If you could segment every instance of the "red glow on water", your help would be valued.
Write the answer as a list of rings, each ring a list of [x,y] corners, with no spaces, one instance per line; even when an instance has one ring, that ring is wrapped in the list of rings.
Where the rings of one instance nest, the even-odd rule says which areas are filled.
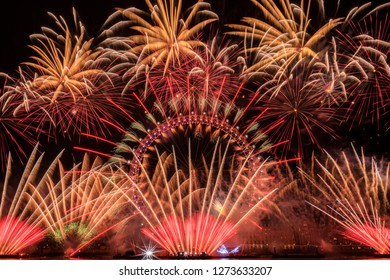
[[[0,219],[0,255],[7,255],[20,253],[23,249],[41,240],[44,234],[43,230],[34,225],[30,225],[23,221],[13,217],[5,217]]]

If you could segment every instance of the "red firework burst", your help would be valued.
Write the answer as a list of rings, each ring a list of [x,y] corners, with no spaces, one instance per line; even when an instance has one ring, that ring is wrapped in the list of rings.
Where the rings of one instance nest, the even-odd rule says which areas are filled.
[[[343,71],[348,75],[354,77],[349,96],[347,102],[343,105],[347,108],[345,119],[351,123],[351,128],[353,124],[360,124],[366,121],[370,121],[378,126],[383,125],[384,117],[390,106],[390,69],[389,65],[390,45],[389,46],[390,35],[388,23],[390,14],[386,13],[384,15],[378,11],[374,13],[371,13],[356,23],[352,19],[348,23],[349,32],[340,32],[337,38],[337,42],[340,47],[339,59],[343,66]]]
[[[258,105],[259,117],[255,117],[268,135],[271,142],[281,142],[288,141],[288,144],[283,146],[282,154],[285,155],[290,151],[298,154],[299,157],[303,157],[303,146],[306,139],[319,148],[321,148],[321,142],[318,136],[318,131],[335,139],[337,136],[335,130],[329,125],[332,120],[337,119],[333,105],[334,101],[330,102],[328,98],[324,98],[324,92],[316,91],[316,87],[311,77],[311,72],[300,69],[296,69],[288,76],[287,76],[279,82],[275,80],[270,81],[259,89],[265,91],[259,98]],[[291,151],[295,146],[297,150]]]
[[[75,135],[79,135],[83,132],[98,135],[107,136],[109,133],[102,119],[117,123],[117,117],[123,117],[125,111],[122,106],[126,98],[123,98],[120,102],[120,95],[113,85],[112,80],[105,80],[106,76],[104,74],[97,75],[91,83],[91,94],[74,99],[71,93],[64,93],[53,102],[48,99],[38,98],[30,101],[30,107],[27,113],[28,119],[37,124],[37,127],[42,131],[47,131],[49,137],[56,137],[60,135],[72,137]],[[40,94],[45,95],[52,95],[51,91],[41,91]]]
[[[308,204],[320,211],[338,223],[341,227],[341,234],[350,240],[358,242],[374,248],[378,253],[383,254],[390,253],[390,230],[386,227],[385,220],[388,216],[390,167],[388,162],[384,161],[377,161],[373,158],[370,159],[365,156],[362,148],[361,155],[353,148],[354,157],[347,156],[345,152],[342,153],[342,157],[336,160],[327,153],[327,158],[323,165],[317,159],[315,164],[307,174],[304,170],[300,170],[306,181],[315,188],[315,191],[308,191],[312,197],[310,200],[315,201],[315,205],[307,201]],[[327,205],[321,207],[318,205],[320,201]],[[315,171],[317,167],[319,171]]]
[[[157,150],[155,158],[159,159],[156,164],[151,160],[138,161],[140,173],[136,179],[130,179],[133,183],[132,194],[130,202],[142,218],[147,228],[142,229],[143,233],[160,245],[171,255],[175,255],[179,252],[188,252],[193,254],[203,252],[212,253],[225,241],[232,237],[251,216],[263,211],[260,206],[277,190],[272,188],[270,184],[273,179],[265,170],[271,167],[264,160],[255,166],[251,163],[250,156],[243,159],[227,158],[228,147],[224,147],[219,156],[217,152],[220,146],[217,140],[211,159],[207,159],[205,155],[202,156],[203,167],[199,163],[189,148],[185,164],[179,161],[175,149],[171,155],[165,152],[161,155]]]
[[[31,225],[17,218],[11,217],[0,218],[0,255],[13,255],[21,252],[23,249],[36,243],[42,239],[44,235],[44,231],[36,225]]]
[[[374,249],[380,254],[390,254],[390,229],[383,226],[383,224],[376,225],[374,224],[356,224],[350,227],[346,227],[344,232],[341,233],[347,238],[351,240],[359,243],[364,244]]]

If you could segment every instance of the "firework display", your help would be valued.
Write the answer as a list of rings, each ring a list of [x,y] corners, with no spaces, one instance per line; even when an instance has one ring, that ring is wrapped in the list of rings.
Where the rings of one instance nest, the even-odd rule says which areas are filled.
[[[107,19],[96,34],[91,34],[76,10],[72,9],[73,22],[49,11],[49,18],[54,24],[30,36],[29,55],[13,72],[0,73],[0,160],[2,175],[0,210],[0,256],[19,256],[27,252],[35,256],[56,255],[72,257],[90,253],[149,259],[214,257],[304,254],[314,245],[317,257],[326,243],[328,251],[345,253],[346,247],[365,246],[368,252],[383,255],[390,254],[389,195],[390,179],[389,166],[390,35],[388,23],[390,2],[375,6],[368,3],[347,11],[340,9],[338,0],[335,9],[329,10],[324,1],[247,0],[253,9],[236,22],[225,21],[213,1],[145,0],[143,8],[135,6],[117,8]]]
[[[32,219],[31,218],[28,212],[23,210],[30,202],[25,199],[25,191],[30,182],[34,180],[34,174],[39,167],[34,164],[37,150],[37,146],[36,146],[26,165],[26,167],[17,186],[16,190],[12,190],[10,186],[11,174],[11,157],[9,156],[2,192],[0,204],[0,226],[1,230],[0,239],[0,255],[15,255],[21,253],[23,249],[43,239],[44,233],[44,229],[40,226],[39,221]]]
[[[90,162],[90,158],[86,155],[82,163],[73,167],[70,171],[65,171],[63,165],[59,160],[55,160],[52,164],[52,168],[58,165],[58,170],[51,174],[57,173],[59,177],[58,182],[53,182],[53,175],[47,174],[51,177],[44,178],[37,184],[35,184],[25,193],[32,204],[30,216],[44,226],[47,238],[58,245],[65,255],[73,256],[107,233],[114,228],[125,222],[133,217],[133,215],[124,215],[120,212],[127,209],[123,206],[129,201],[124,190],[118,190],[124,181],[116,179],[114,172],[109,166],[102,168],[102,164],[98,158]]]
[[[363,151],[360,157],[354,149],[355,157],[352,159],[348,158],[344,152],[341,163],[339,163],[329,155],[325,164],[321,164],[318,160],[316,162],[320,170],[315,178],[302,170],[303,174],[320,193],[315,198],[316,202],[307,202],[330,217],[342,226],[342,234],[347,238],[369,246],[375,249],[380,254],[389,254],[389,238],[388,234],[389,230],[386,226],[384,220],[389,214],[389,202],[388,202],[390,166],[387,164],[381,164],[373,159],[369,159],[365,158]],[[316,205],[322,202],[328,206],[329,211],[320,208]]]

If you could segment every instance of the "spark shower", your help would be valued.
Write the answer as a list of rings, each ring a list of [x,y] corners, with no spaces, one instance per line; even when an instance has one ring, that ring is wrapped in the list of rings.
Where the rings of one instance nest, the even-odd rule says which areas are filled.
[[[390,166],[388,160],[390,80],[389,3],[374,6],[369,3],[348,10],[328,7],[324,1],[248,0],[247,5],[257,12],[245,14],[239,22],[224,22],[211,2],[193,0],[189,7],[180,0],[145,0],[143,8],[135,6],[116,8],[97,33],[92,35],[74,8],[70,18],[48,12],[47,25],[30,36],[29,55],[13,72],[1,73],[0,118],[0,159],[2,174],[0,210],[0,256],[49,256],[112,255],[135,258],[154,248],[153,257],[183,257],[218,256],[218,248],[244,256],[300,254],[313,257],[336,252],[343,254],[355,246],[363,249],[357,254],[390,254],[389,203]]]

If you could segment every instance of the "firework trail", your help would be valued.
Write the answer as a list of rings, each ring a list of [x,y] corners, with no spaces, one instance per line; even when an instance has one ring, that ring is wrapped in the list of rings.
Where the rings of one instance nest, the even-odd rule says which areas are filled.
[[[92,160],[86,155],[81,163],[74,166],[70,171],[66,171],[57,157],[50,167],[50,173],[38,183],[29,188],[27,192],[30,203],[31,216],[45,228],[46,235],[62,246],[65,255],[72,256],[84,250],[96,240],[106,235],[115,228],[133,217],[124,212],[129,211],[127,196],[123,190],[125,181],[121,180],[110,166],[104,166],[99,158]],[[55,182],[53,178],[57,166],[59,181]]]
[[[270,164],[265,161],[253,169],[248,167],[250,157],[232,162],[226,161],[227,147],[223,151],[223,155],[219,158],[217,154],[219,145],[217,141],[210,164],[204,159],[205,168],[196,168],[190,151],[188,155],[188,170],[179,169],[175,149],[172,154],[165,153],[160,155],[157,150],[158,163],[153,169],[148,162],[140,163],[140,174],[133,188],[132,203],[146,223],[146,227],[142,229],[143,233],[166,250],[171,255],[177,256],[179,252],[188,252],[194,255],[203,252],[211,254],[224,242],[236,234],[239,230],[240,225],[259,210],[259,206],[277,189],[271,189],[269,184],[272,179],[267,173]],[[225,179],[226,172],[231,172],[229,179]]]
[[[389,253],[389,241],[388,230],[382,217],[388,216],[389,210],[389,188],[390,168],[388,163],[377,162],[374,158],[368,159],[364,157],[363,149],[360,156],[354,148],[354,157],[350,158],[343,152],[340,162],[337,161],[328,154],[324,165],[316,159],[316,166],[318,170],[317,176],[313,174],[314,170],[311,172],[301,170],[301,174],[313,186],[316,191],[312,198],[307,203],[330,217],[342,226],[342,234],[348,239],[362,243],[375,249],[377,252],[382,254]],[[328,206],[328,210],[318,205],[325,204]]]
[[[19,219],[11,217],[7,217],[3,218],[0,218],[0,255],[14,255],[20,253],[23,249],[36,243],[43,238],[43,230],[30,225]]]
[[[318,86],[324,86],[318,83],[319,76],[315,74],[313,75],[309,67],[307,72],[304,67],[296,67],[292,73],[284,77],[281,83],[276,79],[270,80],[266,83],[260,86],[260,90],[261,94],[257,94],[258,100],[256,109],[260,112],[261,116],[258,121],[265,131],[269,131],[268,135],[271,142],[281,142],[288,141],[288,144],[284,145],[281,152],[282,156],[293,153],[300,158],[304,158],[304,143],[310,143],[321,149],[321,142],[318,136],[322,134],[331,139],[337,139],[337,133],[331,124],[340,119],[336,113],[336,101],[334,96],[329,99],[325,99],[326,89],[318,90]]]
[[[30,215],[25,210],[30,203],[25,195],[25,192],[29,184],[33,181],[42,159],[40,158],[36,160],[38,146],[35,147],[26,164],[26,166],[17,186],[15,192],[11,193],[11,156],[8,157],[8,163],[4,183],[2,187],[0,206],[0,255],[12,255],[20,253],[28,247],[40,241],[44,236],[44,229],[37,220],[32,219]]]

